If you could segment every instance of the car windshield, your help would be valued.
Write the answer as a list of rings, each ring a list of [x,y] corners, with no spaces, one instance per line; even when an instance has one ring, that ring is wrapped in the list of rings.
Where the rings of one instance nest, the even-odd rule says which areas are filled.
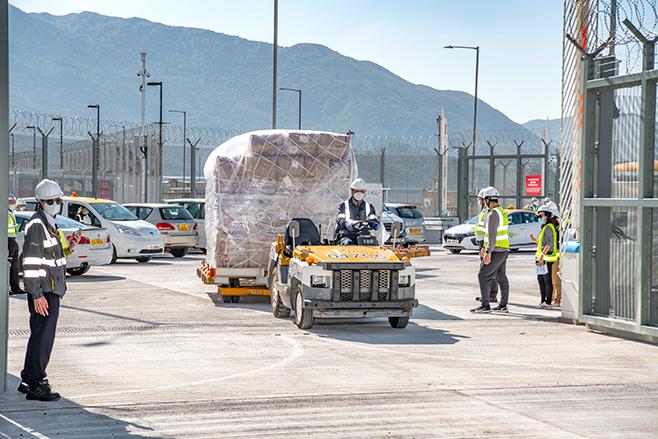
[[[92,205],[95,210],[105,219],[113,221],[134,221],[138,219],[138,218],[124,207],[118,203],[93,203]]]
[[[179,203],[182,204],[184,208],[185,207],[192,217],[198,219],[203,219],[204,215],[204,206],[202,203],[192,202],[185,202],[183,203]]]
[[[398,207],[396,208],[398,216],[402,218],[422,218],[423,216],[422,214],[417,208],[413,207]]]
[[[172,206],[170,207],[166,207],[160,208],[160,212],[162,219],[167,220],[191,220],[193,219],[189,212],[185,208],[181,206]]]
[[[478,219],[478,214],[467,221],[466,224],[476,224]]]

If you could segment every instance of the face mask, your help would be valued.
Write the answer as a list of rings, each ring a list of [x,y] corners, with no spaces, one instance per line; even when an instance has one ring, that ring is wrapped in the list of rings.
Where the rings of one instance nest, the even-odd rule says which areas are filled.
[[[361,201],[364,197],[365,194],[360,192],[357,192],[353,194],[353,196],[357,201]]]
[[[546,223],[546,219],[544,218],[539,218],[539,222],[541,225],[545,225]]]
[[[59,213],[60,207],[60,205],[53,203],[52,205],[44,204],[43,208],[47,215],[54,216]]]
[[[14,203],[13,205],[9,205],[9,209],[12,213],[13,212],[16,210],[16,206]]]

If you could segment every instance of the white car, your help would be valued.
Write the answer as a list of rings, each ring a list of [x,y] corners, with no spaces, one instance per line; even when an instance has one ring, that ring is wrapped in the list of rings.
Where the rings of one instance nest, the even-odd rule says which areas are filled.
[[[79,229],[82,229],[81,240],[71,255],[67,259],[66,271],[71,275],[81,275],[85,273],[90,269],[92,265],[103,265],[110,264],[113,257],[113,253],[110,235],[106,229],[91,226],[83,224],[62,216],[58,215],[58,226],[67,239]],[[35,212],[15,212],[16,219],[19,230],[16,240],[22,252],[24,241],[25,227]]]
[[[149,262],[153,256],[164,254],[164,242],[158,230],[154,225],[139,219],[119,203],[106,199],[69,196],[61,197],[63,201],[60,212],[63,216],[73,219],[84,206],[89,210],[88,221],[93,226],[105,228],[110,233],[113,250],[112,264],[118,258],[133,258],[140,262]],[[34,198],[25,199],[28,206],[35,202]]]
[[[180,199],[175,199],[165,200],[162,202],[169,204],[177,204],[183,206],[197,222],[198,242],[197,248],[206,253],[206,242],[205,219],[205,199],[201,198],[182,198]]]
[[[535,249],[537,245],[530,239],[530,234],[534,235],[537,239],[541,230],[538,217],[534,212],[522,210],[513,210],[507,212],[509,223],[508,231],[510,246],[510,250],[515,251],[522,249]],[[443,235],[443,247],[453,253],[458,253],[464,250],[478,250],[478,245],[474,235],[478,216],[476,215],[465,223],[453,227],[445,231]]]

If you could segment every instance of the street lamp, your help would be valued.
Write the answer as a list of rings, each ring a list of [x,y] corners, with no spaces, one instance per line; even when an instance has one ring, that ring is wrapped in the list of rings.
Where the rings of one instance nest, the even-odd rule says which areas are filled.
[[[35,126],[27,126],[26,129],[32,129],[33,131],[33,169],[36,169],[36,135],[37,127]]]
[[[64,169],[63,162],[63,118],[61,117],[53,117],[52,120],[55,121],[59,121],[60,123],[60,169]]]
[[[158,156],[158,169],[160,180],[163,172],[162,168],[163,164],[162,149],[163,144],[162,135],[162,127],[163,123],[162,119],[163,89],[162,84],[164,84],[160,81],[158,82],[148,82],[146,86],[158,86],[160,89],[160,96],[159,119],[159,127]],[[157,194],[158,200],[160,197],[160,192],[162,184],[160,182],[157,187]]]
[[[185,143],[187,138],[186,135],[186,111],[180,110],[168,110],[168,112],[181,113],[183,114],[184,118],[184,125],[183,142],[182,147],[183,145],[183,179],[182,177],[183,185],[183,196],[185,192]]]
[[[98,190],[98,180],[97,176],[98,168],[98,152],[100,136],[100,107],[99,103],[94,105],[88,105],[87,109],[88,108],[97,110],[97,129],[95,138],[89,131],[88,133],[92,139],[92,193],[94,198],[98,198],[99,195]]]
[[[282,88],[278,88],[278,90],[282,90],[298,92],[299,94],[299,103],[298,126],[298,130],[301,130],[301,124],[302,104],[302,90],[300,89]]]

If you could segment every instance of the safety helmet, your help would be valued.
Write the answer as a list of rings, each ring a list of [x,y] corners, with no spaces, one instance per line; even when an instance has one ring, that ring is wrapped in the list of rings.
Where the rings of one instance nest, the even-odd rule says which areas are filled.
[[[559,218],[559,211],[556,204],[554,202],[550,202],[538,208],[538,212],[548,212],[552,214],[554,216]]]
[[[45,200],[54,199],[63,196],[63,192],[62,192],[60,187],[57,183],[53,181],[48,179],[44,179],[36,186],[35,191],[35,198],[38,200]]]
[[[480,190],[477,196],[477,198],[483,198],[483,194],[486,189],[487,188],[484,188]]]
[[[363,179],[359,178],[356,178],[351,184],[349,189],[363,191],[367,190],[367,184]]]
[[[16,201],[16,198],[14,194],[10,193],[8,197],[8,202],[15,201]]]
[[[543,203],[546,204],[550,203],[551,201],[549,197],[545,197],[547,198],[544,198]]]
[[[491,186],[483,190],[483,198],[492,200],[497,200],[499,196],[499,193],[495,187]]]
[[[535,197],[534,196],[531,200],[531,202],[536,202],[539,200]]]
[[[16,200],[18,201],[16,202],[17,206],[26,206],[26,203],[24,199],[20,198]]]

